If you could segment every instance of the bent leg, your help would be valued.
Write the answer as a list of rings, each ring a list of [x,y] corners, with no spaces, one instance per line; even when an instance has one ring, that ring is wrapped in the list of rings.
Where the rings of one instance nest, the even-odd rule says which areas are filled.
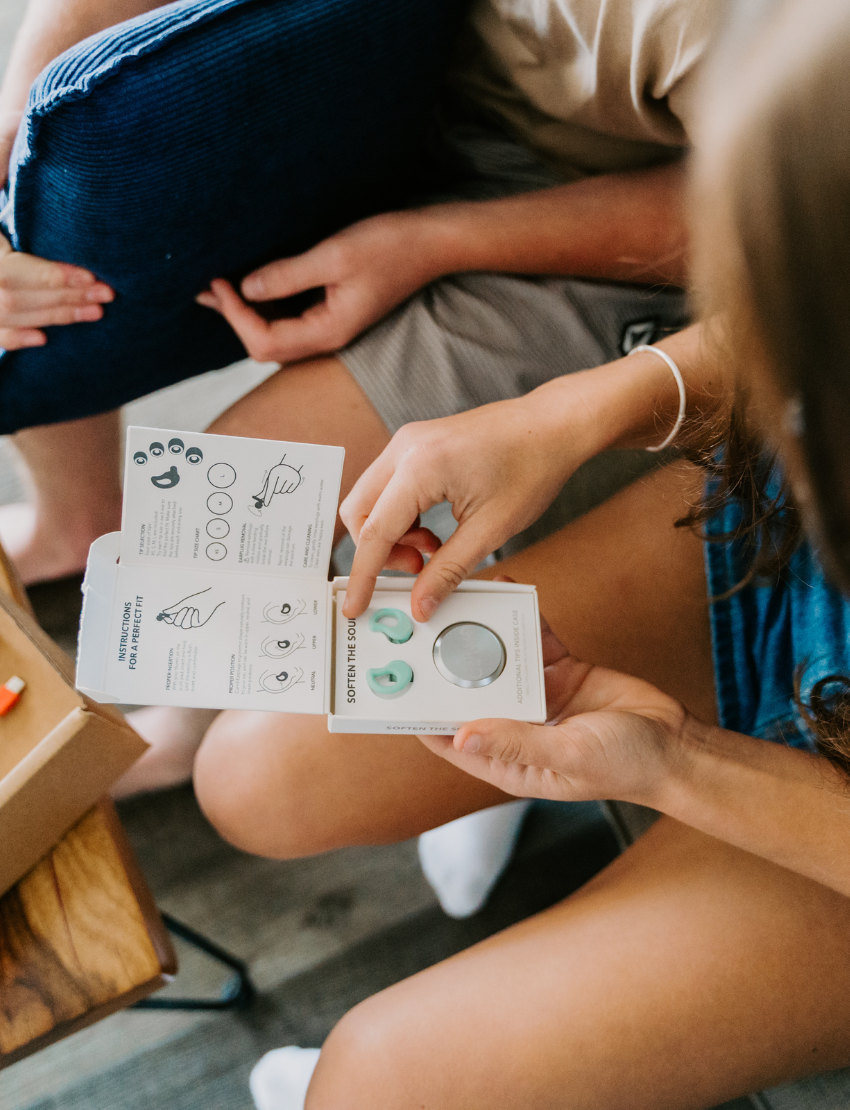
[[[303,855],[351,844],[396,841],[505,800],[503,793],[447,765],[411,737],[330,735],[322,717],[229,712],[220,715],[206,736],[195,763],[195,787],[201,806],[222,834],[242,848],[269,856]],[[701,542],[690,532],[674,528],[702,479],[691,468],[669,467],[633,485],[555,536],[494,569],[540,586],[542,613],[577,655],[646,677],[682,700],[705,719],[714,719],[713,682]]]
[[[0,541],[16,565],[25,584],[58,578],[81,571],[85,566],[90,544],[104,533],[120,528],[122,499],[119,477],[121,430],[119,412],[113,412],[53,425],[30,428],[14,434],[12,441],[24,462],[31,489],[30,503],[0,506]]]
[[[850,901],[810,881],[666,818],[619,859],[567,901],[372,997],[345,1016],[326,1041],[307,1099],[307,1110],[357,1110],[365,1106],[391,1106],[395,1110],[626,1110],[700,1110],[738,1095],[850,1063]]]

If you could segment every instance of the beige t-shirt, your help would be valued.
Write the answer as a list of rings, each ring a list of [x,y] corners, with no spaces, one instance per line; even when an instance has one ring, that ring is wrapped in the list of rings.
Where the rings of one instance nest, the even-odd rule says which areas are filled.
[[[718,32],[728,0],[474,0],[454,77],[456,84],[479,105],[498,116],[515,137],[539,154],[569,181],[589,174],[634,168],[673,158],[686,144],[700,64]]]

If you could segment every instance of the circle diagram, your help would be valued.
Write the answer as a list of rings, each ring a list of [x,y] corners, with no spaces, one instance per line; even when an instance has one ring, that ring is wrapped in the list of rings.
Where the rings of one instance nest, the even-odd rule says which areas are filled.
[[[495,681],[503,672],[506,662],[506,653],[503,642],[497,634],[487,627],[476,622],[459,622],[444,629],[436,639],[433,650],[434,663],[442,676],[455,685],[466,688],[475,688],[485,686]]]
[[[206,526],[207,535],[215,539],[223,539],[229,534],[230,528],[229,523],[219,517],[209,521]],[[211,495],[214,497],[220,495]]]
[[[216,463],[211,466],[208,471],[208,481],[215,487],[221,489],[229,488],[236,480],[236,471],[230,464],[224,463]]]
[[[206,554],[208,558],[214,561],[220,561],[227,555],[227,549],[225,545],[219,542],[214,542],[206,547]]]
[[[207,505],[210,511],[217,515],[223,515],[229,512],[233,506],[232,498],[228,494],[219,492],[211,494],[207,500]]]

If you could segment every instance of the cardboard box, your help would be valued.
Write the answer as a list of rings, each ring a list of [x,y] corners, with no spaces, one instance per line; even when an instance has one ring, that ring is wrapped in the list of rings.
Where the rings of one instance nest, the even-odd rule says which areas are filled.
[[[0,683],[17,674],[28,684],[15,707],[0,722],[0,894],[9,889],[56,844],[68,829],[86,813],[148,746],[117,712],[97,704],[75,690],[71,661],[38,627],[19,582],[5,555],[0,554]]]
[[[87,565],[77,667],[77,687],[101,702],[326,714],[331,732],[454,732],[464,721],[495,716],[537,722],[546,720],[542,652],[536,591],[532,585],[486,582],[465,582],[429,622],[413,624],[408,610],[412,578],[380,578],[370,610],[352,623],[338,612],[348,579],[327,580],[343,457],[342,448],[132,427],[128,429],[122,531],[101,537],[92,545]],[[440,667],[441,651],[451,628],[453,653],[463,671],[475,653],[475,635],[497,656],[497,671],[468,681]],[[381,606],[395,608],[410,633],[409,642],[397,645],[369,624]],[[402,688],[377,687],[377,672],[392,664],[407,676]]]

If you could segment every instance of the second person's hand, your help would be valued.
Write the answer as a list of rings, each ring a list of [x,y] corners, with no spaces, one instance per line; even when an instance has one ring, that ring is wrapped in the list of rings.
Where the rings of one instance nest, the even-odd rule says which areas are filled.
[[[88,271],[68,264],[53,262],[15,251],[5,237],[0,233],[0,348],[10,350],[41,346],[48,342],[43,327],[98,321],[103,315],[103,305],[115,299],[113,291]]]
[[[597,392],[589,373],[578,373],[548,384],[519,399],[494,403],[446,418],[406,425],[398,431],[377,460],[366,470],[340,507],[340,516],[358,545],[343,606],[346,617],[358,617],[367,607],[378,575],[384,567],[420,571],[411,596],[412,613],[417,620],[428,620],[437,607],[484,558],[539,517],[577,467],[601,449],[600,422],[593,417],[591,397]],[[450,502],[459,527],[444,545],[419,526],[419,515],[442,501]],[[432,556],[426,565],[410,566],[411,548]]]
[[[241,295],[224,279],[213,280],[210,290],[199,295],[198,302],[221,313],[239,336],[250,356],[262,362],[289,363],[339,350],[442,272],[436,260],[438,235],[428,210],[383,214],[362,221],[325,240],[303,254],[274,262],[247,276],[241,284]],[[323,287],[324,299],[294,318],[267,321],[250,303],[274,301]]]

